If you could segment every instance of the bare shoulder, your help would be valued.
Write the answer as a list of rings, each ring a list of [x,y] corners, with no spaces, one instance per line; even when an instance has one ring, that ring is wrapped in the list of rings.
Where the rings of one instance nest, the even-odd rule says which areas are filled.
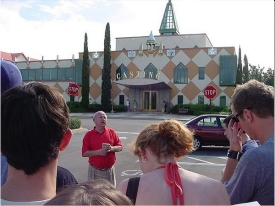
[[[126,179],[121,182],[119,183],[121,184],[119,184],[117,189],[123,193],[124,194],[126,194],[126,192],[128,184],[129,179]]]
[[[200,196],[200,201],[202,201],[203,202],[198,202],[198,204],[204,203],[205,204],[211,204],[230,205],[230,202],[229,197],[224,185],[219,181],[196,173],[185,170],[182,170],[180,173],[182,180],[183,186],[187,196],[191,197],[196,194],[196,195]]]

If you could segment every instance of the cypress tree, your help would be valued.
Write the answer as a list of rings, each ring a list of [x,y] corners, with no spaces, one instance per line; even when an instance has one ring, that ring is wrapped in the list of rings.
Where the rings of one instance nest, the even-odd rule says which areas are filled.
[[[89,80],[90,64],[88,50],[88,44],[87,33],[85,33],[84,48],[83,58],[82,69],[82,88],[81,92],[82,96],[81,103],[82,109],[83,107],[86,111],[88,109],[89,101]]]
[[[110,28],[109,21],[106,26],[105,32],[104,45],[104,58],[102,76],[102,90],[101,101],[101,105],[106,108],[110,106],[111,100],[111,87],[112,89],[111,80],[111,49],[110,32]]]
[[[241,49],[239,45],[239,51],[238,60],[237,75],[236,80],[236,84],[242,84],[242,77],[243,73],[242,68],[242,62],[241,53]]]
[[[249,75],[248,64],[248,60],[246,54],[244,56],[244,60],[243,75],[243,83],[245,83],[249,81]]]

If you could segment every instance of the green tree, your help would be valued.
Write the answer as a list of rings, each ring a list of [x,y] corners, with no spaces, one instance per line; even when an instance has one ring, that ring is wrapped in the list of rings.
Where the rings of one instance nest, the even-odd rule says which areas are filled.
[[[237,71],[236,84],[242,84],[243,80],[242,82],[243,77],[241,76],[243,76],[242,65],[241,50],[240,46],[239,45],[239,49],[238,62]]]
[[[249,81],[249,73],[248,64],[248,60],[246,54],[244,56],[244,60],[243,75],[243,83],[245,83]]]
[[[82,71],[82,86],[81,95],[82,93],[81,106],[86,110],[87,110],[89,105],[89,79],[90,65],[88,48],[88,44],[87,33],[85,33],[84,48],[83,58]]]
[[[110,106],[111,100],[111,91],[112,87],[111,82],[111,49],[110,32],[110,28],[109,21],[106,26],[105,32],[104,45],[104,58],[102,76],[102,88],[101,103],[103,107],[107,107]]]
[[[249,64],[250,69],[249,72],[249,79],[255,79],[261,82],[263,82],[263,76],[264,68],[260,68],[259,64],[258,67],[253,65]]]
[[[274,86],[274,70],[273,70],[270,68],[268,68],[267,72],[264,73],[263,78],[263,82],[267,85]]]

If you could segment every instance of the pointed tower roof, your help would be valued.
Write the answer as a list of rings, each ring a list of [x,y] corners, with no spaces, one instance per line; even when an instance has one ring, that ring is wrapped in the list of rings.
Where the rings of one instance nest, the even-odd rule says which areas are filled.
[[[172,3],[171,4],[171,0],[169,0],[166,6],[162,21],[160,27],[159,31],[160,35],[169,35],[180,34],[178,27],[176,18]]]

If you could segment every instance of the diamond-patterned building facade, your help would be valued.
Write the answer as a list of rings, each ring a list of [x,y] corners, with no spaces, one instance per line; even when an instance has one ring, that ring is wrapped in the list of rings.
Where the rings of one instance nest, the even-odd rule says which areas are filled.
[[[209,104],[209,100],[204,95],[204,88],[209,85],[215,86],[217,95],[211,101],[212,104],[219,106],[229,106],[230,98],[233,92],[236,81],[236,75],[237,67],[235,51],[235,47],[214,47],[206,34],[178,34],[178,32],[169,33],[169,30],[162,29],[160,35],[154,36],[156,44],[155,50],[152,55],[146,47],[148,36],[141,36],[116,38],[116,47],[114,51],[111,51],[111,79],[112,85],[111,96],[113,105],[126,104],[127,99],[137,102],[139,111],[161,111],[164,101],[168,102],[169,106],[180,104],[193,104],[202,103]],[[79,59],[66,59],[14,62],[22,72],[24,82],[34,80],[44,82],[57,88],[63,95],[67,101],[71,101],[68,92],[69,83],[74,82],[81,85],[81,77],[83,53],[79,52]],[[101,100],[102,69],[103,69],[104,51],[89,51],[90,65],[90,90],[89,94],[90,104],[100,104]],[[73,78],[68,78],[61,79],[59,76],[46,79],[42,77],[35,76],[36,79],[31,79],[31,70],[37,71],[40,69],[43,75],[55,70],[58,74],[65,71],[69,73],[73,71]],[[122,64],[125,71],[126,66],[127,73],[119,73]],[[75,101],[81,101],[81,93],[73,99]],[[221,65],[220,62],[227,62],[231,65]],[[169,9],[173,9],[171,1],[169,1]],[[176,67],[183,64],[183,67]],[[229,76],[221,74],[231,74]]]

